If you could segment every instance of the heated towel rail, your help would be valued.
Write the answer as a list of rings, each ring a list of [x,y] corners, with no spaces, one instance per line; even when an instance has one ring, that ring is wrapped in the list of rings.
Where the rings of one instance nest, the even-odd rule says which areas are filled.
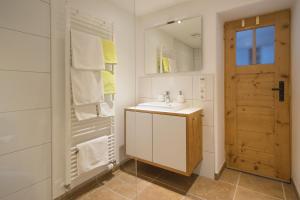
[[[115,121],[114,117],[98,117],[93,119],[78,121],[75,115],[74,107],[72,99],[72,93],[70,71],[72,58],[71,51],[71,29],[73,29],[97,36],[104,39],[114,40],[113,29],[113,23],[108,22],[93,16],[91,16],[78,10],[67,8],[66,11],[66,31],[65,68],[65,119],[66,123],[65,136],[65,153],[66,157],[65,174],[66,174],[65,181],[65,187],[69,189],[76,185],[75,184],[76,180],[79,179],[77,167],[77,151],[76,145],[80,143],[84,142],[106,135],[108,136],[109,162],[109,166],[115,163]],[[114,73],[115,67],[111,64],[107,64],[105,69]],[[115,96],[111,95],[104,97],[113,101]],[[104,170],[100,168],[98,173]]]

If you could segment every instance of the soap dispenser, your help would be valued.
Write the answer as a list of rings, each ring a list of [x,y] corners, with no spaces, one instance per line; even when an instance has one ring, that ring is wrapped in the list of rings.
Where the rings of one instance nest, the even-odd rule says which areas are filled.
[[[184,103],[185,99],[184,100],[184,96],[182,92],[183,91],[179,91],[179,93],[177,97],[177,102],[180,103]]]

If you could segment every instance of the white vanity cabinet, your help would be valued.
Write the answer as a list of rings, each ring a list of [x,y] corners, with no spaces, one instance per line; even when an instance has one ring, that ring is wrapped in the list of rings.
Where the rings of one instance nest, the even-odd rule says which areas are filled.
[[[127,155],[140,161],[178,173],[183,175],[190,176],[196,167],[202,159],[202,111],[199,109],[195,109],[190,112],[181,113],[161,112],[134,109],[130,108],[125,110],[126,152]]]
[[[135,112],[126,112],[126,153],[129,155],[148,161],[152,162],[153,158],[152,151],[153,151],[152,144],[152,114],[147,113]]]
[[[153,162],[168,167],[181,171],[186,171],[186,118],[184,117],[165,115],[153,114]]]

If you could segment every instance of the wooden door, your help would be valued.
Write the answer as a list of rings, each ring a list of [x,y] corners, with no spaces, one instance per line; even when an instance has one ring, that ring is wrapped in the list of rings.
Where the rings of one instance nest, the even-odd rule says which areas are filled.
[[[289,181],[291,176],[290,135],[290,21],[290,11],[286,10],[257,17],[249,18],[225,23],[225,89],[226,159],[227,167],[236,169],[267,177]]]

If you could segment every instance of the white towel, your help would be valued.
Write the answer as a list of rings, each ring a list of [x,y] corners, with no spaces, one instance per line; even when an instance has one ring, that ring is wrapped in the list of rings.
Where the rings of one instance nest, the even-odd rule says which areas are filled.
[[[103,92],[103,87],[102,83],[101,76],[99,76],[99,72],[93,71],[84,71],[71,68],[71,80],[72,86],[73,100],[75,105],[84,105],[88,104],[95,103],[103,102],[104,97]]]
[[[177,72],[176,61],[175,59],[169,59],[170,67],[170,72]]]
[[[104,58],[104,56],[101,42],[101,38],[85,33],[72,29],[71,32],[71,38],[72,60],[72,66],[77,69],[88,70],[98,70],[105,69]]]
[[[100,116],[103,117],[110,117],[115,115],[114,108],[114,103],[112,102],[102,102],[104,103],[100,103]]]
[[[94,169],[101,166],[107,165],[109,161],[108,160],[108,136],[102,136],[104,137],[97,138],[93,140],[76,145],[79,151],[77,157],[77,161],[78,173],[79,175]]]
[[[76,117],[79,121],[84,120],[90,119],[98,117],[97,114],[97,106],[95,105],[87,105],[83,106],[80,106],[75,108],[75,115]]]

